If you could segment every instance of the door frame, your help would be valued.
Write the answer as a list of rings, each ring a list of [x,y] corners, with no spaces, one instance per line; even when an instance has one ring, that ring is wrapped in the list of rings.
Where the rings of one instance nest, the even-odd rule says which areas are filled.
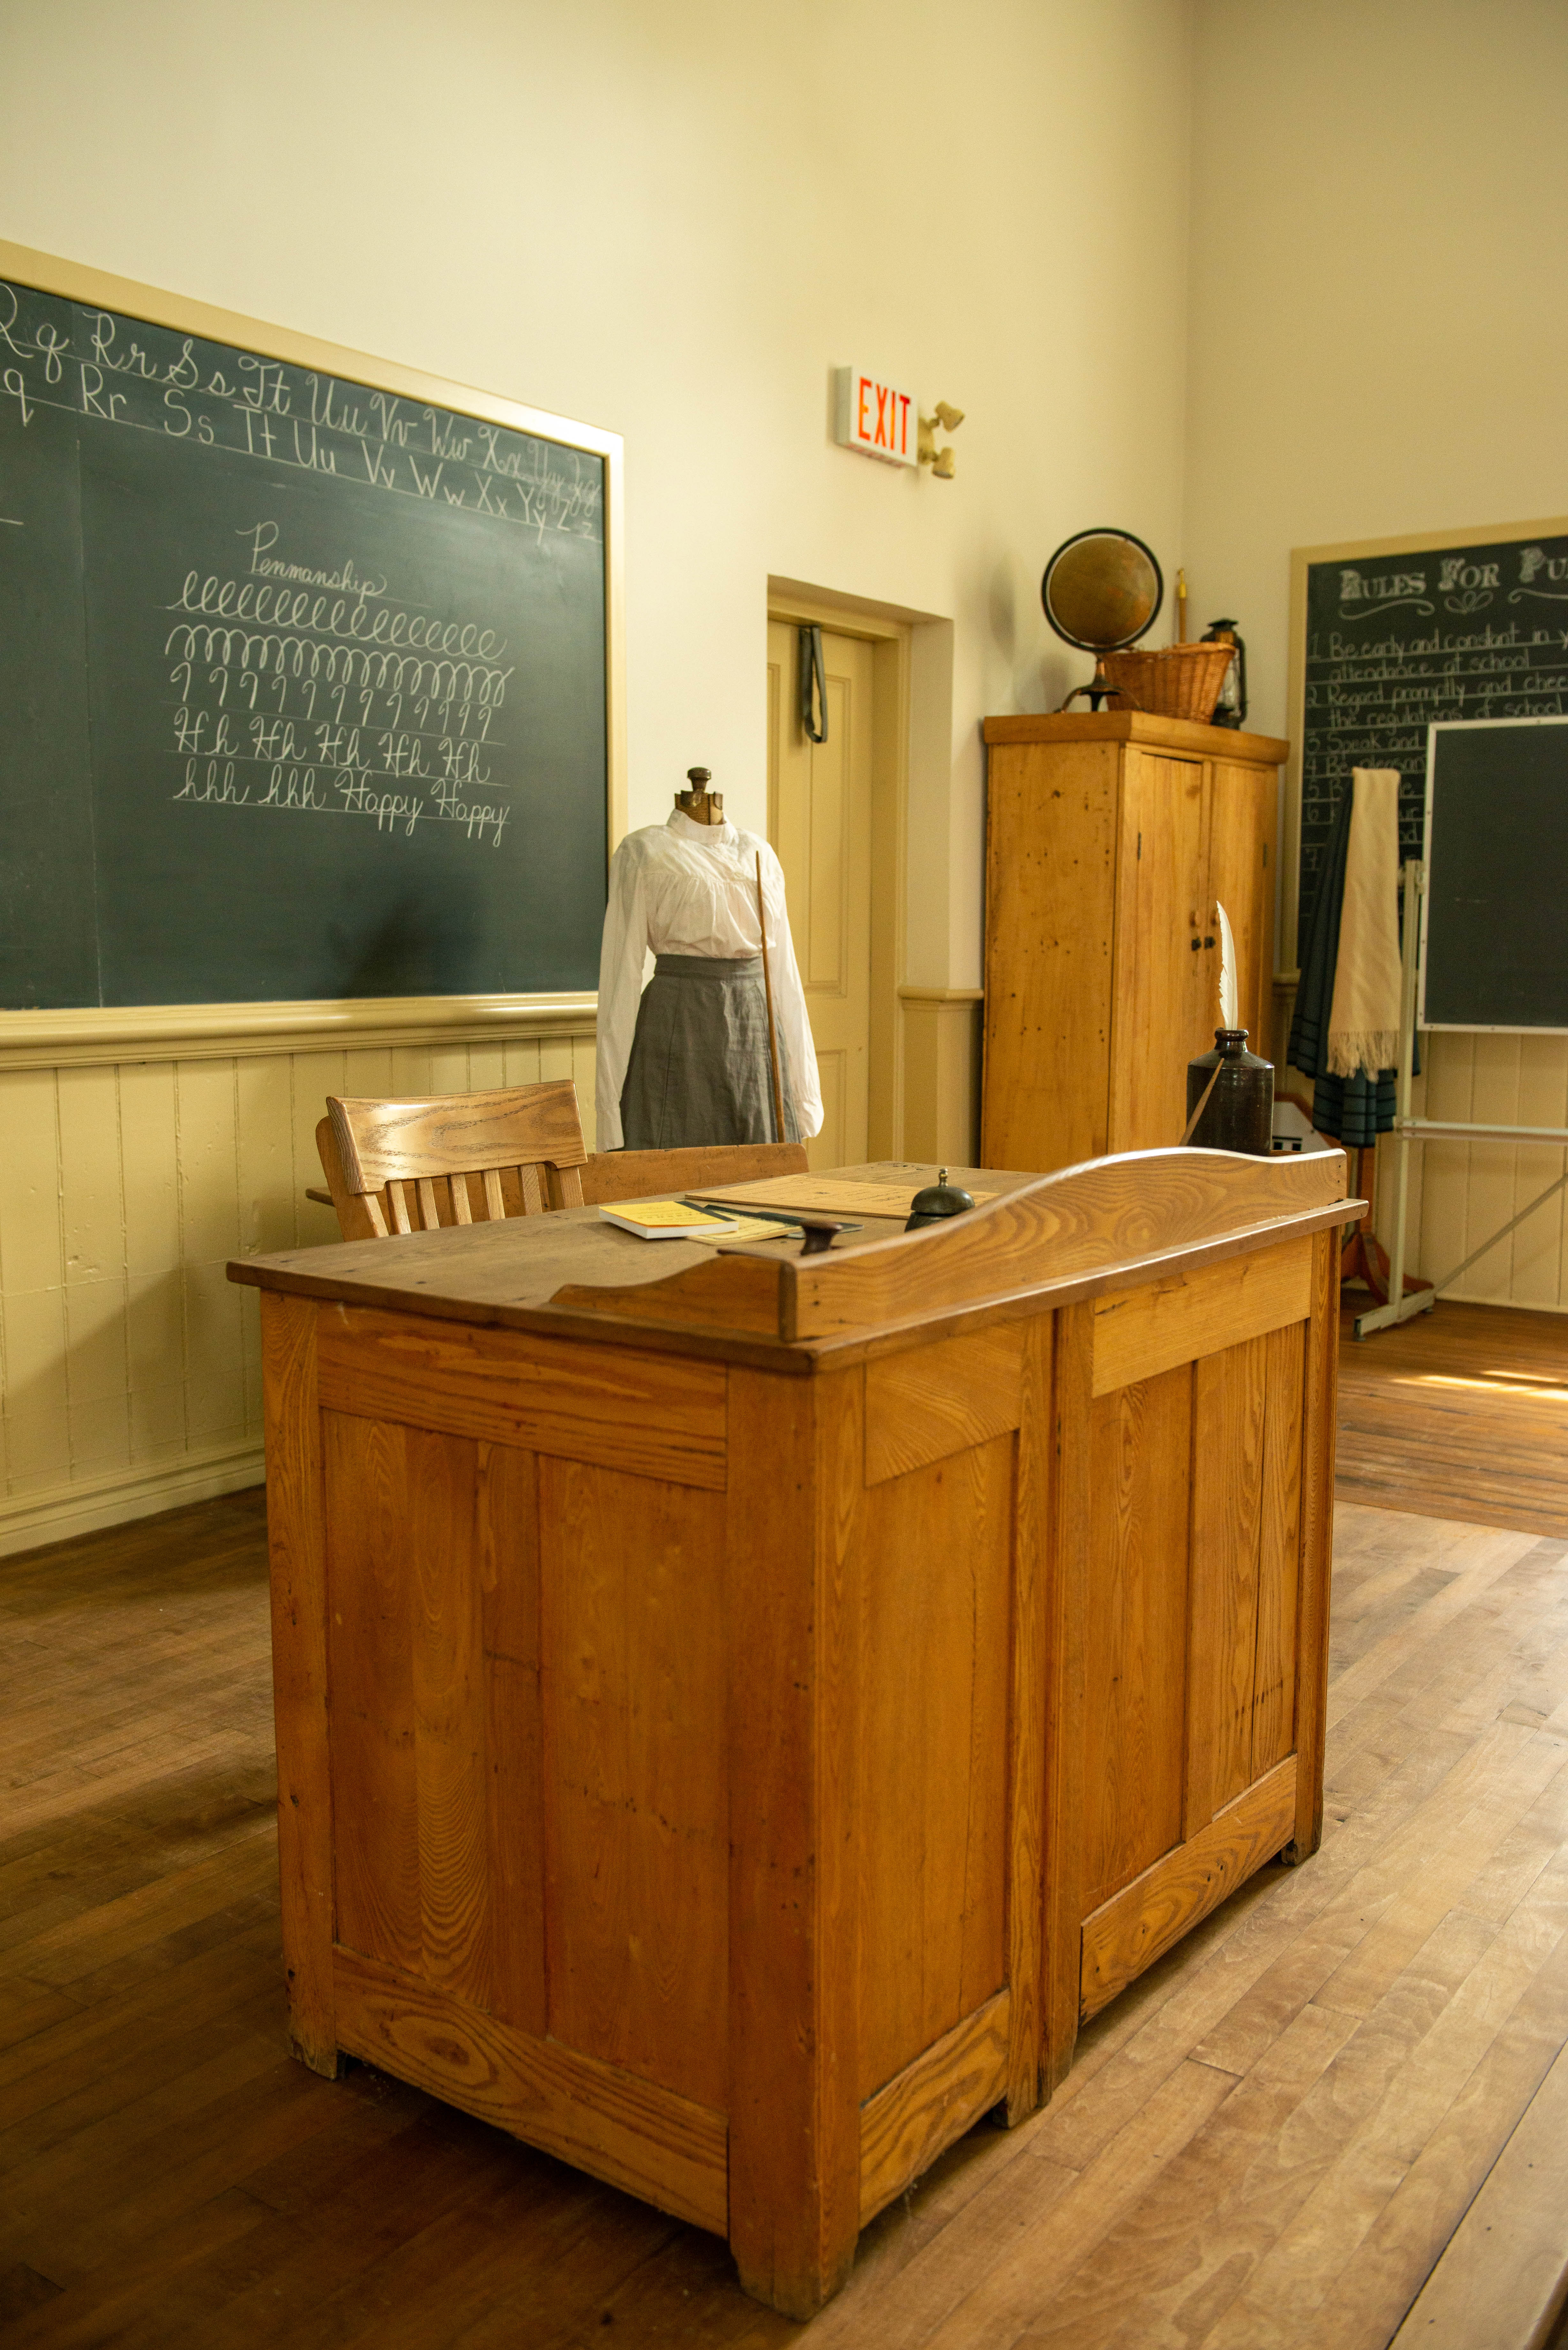
[[[899,976],[904,968],[907,914],[907,832],[911,624],[894,620],[875,610],[769,588],[766,620],[793,626],[812,625],[870,643],[873,655],[867,1149],[872,1161],[901,1156],[904,1117],[902,1008]],[[775,847],[777,777],[770,754],[766,835]]]

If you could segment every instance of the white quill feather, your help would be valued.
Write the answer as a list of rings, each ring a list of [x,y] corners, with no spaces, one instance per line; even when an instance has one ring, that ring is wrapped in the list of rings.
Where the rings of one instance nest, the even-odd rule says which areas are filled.
[[[1232,929],[1222,903],[1216,901],[1221,949],[1220,977],[1220,1012],[1221,1026],[1233,1031],[1238,1025],[1239,1001],[1236,950]]]

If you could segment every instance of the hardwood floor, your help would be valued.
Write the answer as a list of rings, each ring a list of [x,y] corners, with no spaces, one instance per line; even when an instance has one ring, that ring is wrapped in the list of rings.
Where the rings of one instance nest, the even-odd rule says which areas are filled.
[[[1342,1495],[1369,1504],[1568,1538],[1568,1315],[1439,1301],[1431,1312],[1358,1343],[1351,1336],[1351,1312],[1342,1323],[1338,1487]]]
[[[802,2332],[742,2296],[723,2246],[362,2066],[327,2085],[283,2054],[261,1496],[245,1493],[0,1565],[5,1691],[0,1726],[0,2331],[9,2350],[120,2345],[153,2350],[585,2350],[589,2343],[768,2350]],[[1016,2132],[974,2131],[868,2230],[850,2286],[806,2332],[814,2350],[1019,2350],[1384,2349],[1549,2074],[1568,2031],[1568,1542],[1348,1504],[1339,1510],[1326,1844],[1303,1869],[1269,1868],[1088,2027],[1075,2069],[1047,2111]]]

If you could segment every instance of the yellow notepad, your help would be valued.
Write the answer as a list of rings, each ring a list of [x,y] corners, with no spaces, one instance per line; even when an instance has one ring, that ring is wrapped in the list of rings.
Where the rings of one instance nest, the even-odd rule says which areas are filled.
[[[708,1240],[733,1236],[741,1229],[738,1220],[699,1209],[679,1200],[646,1200],[600,1206],[600,1215],[607,1221],[646,1240],[674,1239]]]

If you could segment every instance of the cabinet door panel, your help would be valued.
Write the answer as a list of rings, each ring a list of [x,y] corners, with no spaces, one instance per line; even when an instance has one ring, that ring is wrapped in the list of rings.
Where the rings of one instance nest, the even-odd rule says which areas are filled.
[[[1224,904],[1237,943],[1239,1023],[1250,1031],[1251,1050],[1272,1058],[1272,980],[1277,781],[1275,769],[1218,762],[1210,769],[1209,824],[1209,896]]]
[[[1178,1144],[1186,1123],[1186,1066],[1194,1054],[1211,1047],[1217,1021],[1218,950],[1205,951],[1204,842],[1204,770],[1201,764],[1128,750],[1124,772],[1118,878],[1112,1069],[1111,1151],[1166,1147]]]
[[[1048,1170],[1106,1152],[1117,831],[1117,750],[1113,743],[993,747],[989,769],[985,1033],[981,1159],[986,1166]]]

